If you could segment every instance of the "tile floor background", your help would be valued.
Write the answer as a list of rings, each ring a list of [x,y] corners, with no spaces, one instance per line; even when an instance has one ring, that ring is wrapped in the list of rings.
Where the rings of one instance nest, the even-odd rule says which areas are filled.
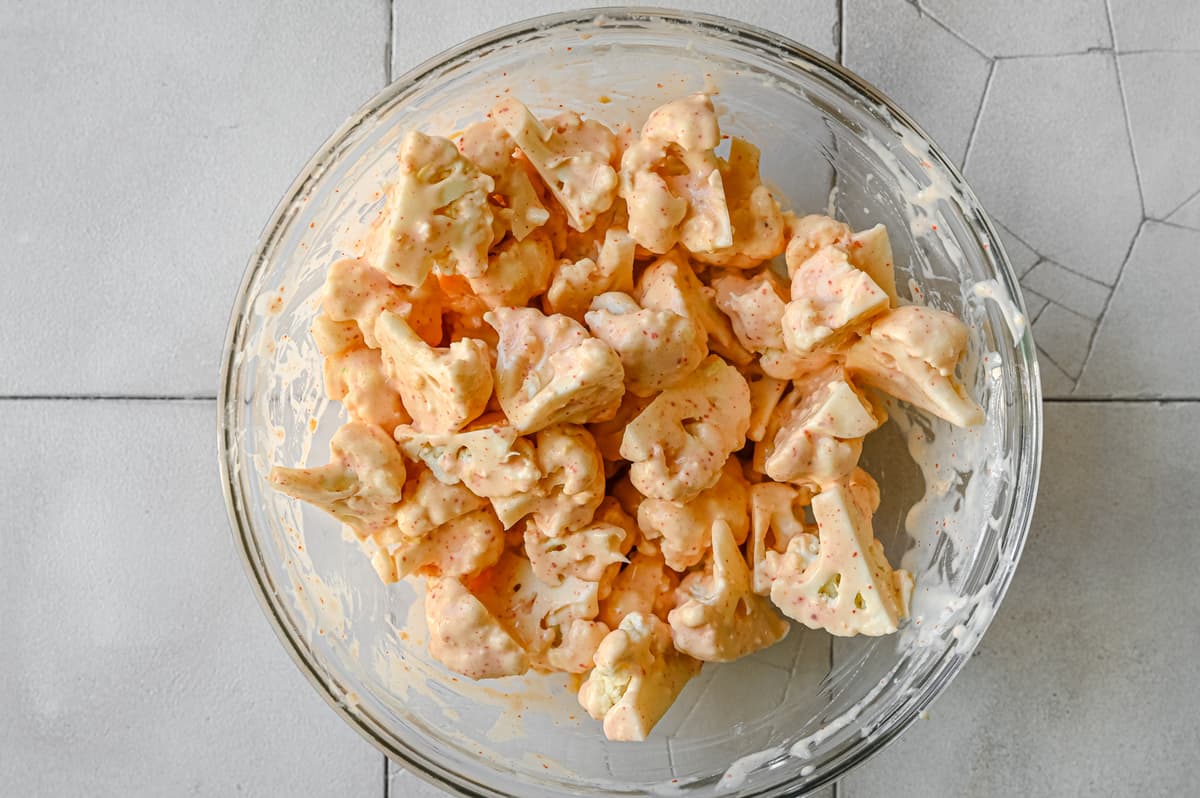
[[[74,2],[0,2],[0,228],[6,243],[0,259],[0,438],[6,443],[0,486],[0,795],[440,795],[392,766],[345,727],[308,687],[268,631],[229,544],[215,465],[213,394],[228,308],[259,229],[303,162],[345,117],[391,79],[442,48],[504,22],[581,3],[531,0],[429,7],[405,0]],[[838,796],[1143,795],[1194,794],[1200,784],[1197,678],[1200,484],[1200,287],[1200,5],[1186,0],[1021,0],[1003,3],[947,0],[699,0],[682,4],[771,27],[845,63],[891,95],[959,161],[1004,234],[1027,293],[1047,398],[1043,486],[1031,539],[1010,596],[973,662],[921,723],[835,789]]]

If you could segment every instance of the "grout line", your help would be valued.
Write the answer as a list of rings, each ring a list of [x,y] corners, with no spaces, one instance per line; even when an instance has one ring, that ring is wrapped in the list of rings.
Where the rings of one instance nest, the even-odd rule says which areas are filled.
[[[1200,404],[1200,397],[1100,397],[1070,396],[1067,397],[1043,398],[1043,404],[1157,404],[1162,405],[1185,404]]]
[[[1143,219],[1146,217],[1146,206],[1143,185],[1143,180],[1137,157],[1126,93],[1124,86],[1120,60],[1114,53],[1113,60],[1127,133],[1130,157],[1135,173],[1135,177]],[[1116,38],[1112,20],[1111,0],[1105,0],[1105,6],[1110,36],[1115,46]]]
[[[832,786],[831,794],[832,798],[841,798],[841,786],[840,781],[834,781],[831,786]]]
[[[1155,221],[1164,221],[1179,211],[1193,200],[1200,196],[1200,188],[1187,197],[1180,203],[1165,214],[1163,219],[1155,219]]]
[[[1114,49],[1114,52],[1119,55],[1167,54],[1183,54],[1187,55],[1194,54],[1200,54],[1200,49],[1196,48],[1136,48],[1128,50]]]
[[[1200,232],[1200,228],[1193,227],[1176,222],[1172,222],[1164,220],[1152,219],[1147,219],[1146,221],[1177,229],[1184,230],[1191,232]]]
[[[939,27],[961,43],[988,61],[994,60],[992,57],[963,36],[926,9],[919,0],[910,0],[910,2],[918,11],[920,15],[927,17]]]
[[[391,85],[393,78],[393,64],[392,66],[394,45],[393,40],[394,36],[395,14],[394,0],[388,0],[387,5],[388,17],[386,29],[387,37],[385,44],[385,85]]]
[[[1051,364],[1066,376],[1071,379],[1072,383],[1071,391],[1074,391],[1080,377],[1072,375],[1070,371],[1062,366],[1048,353],[1042,347],[1038,346],[1037,353],[1039,361],[1044,359]],[[1081,368],[1080,376],[1083,373]]]
[[[837,7],[836,38],[836,59],[839,64],[845,66],[844,60],[846,51],[845,47],[846,39],[845,6],[846,0],[838,0]]]
[[[0,395],[0,401],[134,401],[157,402],[216,402],[216,395],[159,395],[113,394],[12,394],[10,395]]]
[[[390,760],[385,753],[383,756],[383,798],[390,798],[390,781],[389,777],[390,773]]]
[[[1145,227],[1147,221],[1143,219],[1132,238],[1119,270],[1111,292],[1105,302],[1100,314],[1096,320],[1088,344],[1088,348],[1075,385],[1072,389],[1072,394],[1077,389],[1085,373],[1093,354],[1097,337],[1113,300],[1117,293],[1133,250]]]
[[[1059,262],[1050,258],[1043,258],[1038,263],[1045,262],[1058,267],[1107,290],[1111,291],[1114,286],[1100,280],[1095,277],[1079,271],[1072,267]]]
[[[1091,47],[1084,50],[1052,53],[1042,53],[1010,54],[995,56],[996,60],[1002,61],[1017,60],[1050,59],[1073,57],[1096,54],[1113,54],[1114,50],[1110,47]]]
[[[988,73],[975,118],[969,134],[961,165],[961,173],[966,174],[969,158],[979,131],[981,119],[985,109],[996,71],[998,62],[993,60],[990,64]]]
[[[1040,317],[1051,304],[1053,304],[1051,300],[1043,295],[1038,294],[1041,298],[1045,300],[1043,305],[1029,322],[1029,326],[1033,327],[1037,322]]]
[[[1023,272],[1019,274],[1018,279],[1019,282],[1023,280],[1041,264],[1050,262],[1049,260],[1039,255],[1037,260],[1032,264]]]

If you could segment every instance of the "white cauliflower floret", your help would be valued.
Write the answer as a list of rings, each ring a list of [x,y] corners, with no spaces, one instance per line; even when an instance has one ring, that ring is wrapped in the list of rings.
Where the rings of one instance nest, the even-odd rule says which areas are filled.
[[[523,674],[529,667],[529,660],[524,650],[482,604],[457,578],[429,578],[424,604],[429,634],[429,652],[437,660],[451,670],[473,679],[484,679]]]
[[[677,591],[679,605],[668,614],[675,649],[703,661],[731,661],[773,644],[787,635],[788,624],[776,614],[769,601],[751,591],[751,573],[728,525],[718,520],[711,528],[712,560],[704,571],[692,573],[685,577]]]
[[[756,442],[761,441],[778,404],[789,384],[787,380],[761,375],[748,380],[751,409],[749,427],[747,433],[748,440]]]
[[[403,405],[401,395],[388,384],[379,350],[360,348],[326,357],[323,366],[326,394],[329,399],[341,402],[352,419],[364,421],[387,430],[393,429],[398,425],[408,423],[412,419]]]
[[[530,174],[528,162],[514,157],[515,144],[505,130],[491,118],[469,125],[457,139],[458,148],[463,155],[494,181],[494,193],[488,197],[494,221],[500,228],[494,238],[500,241],[508,231],[520,242],[534,230],[547,222],[550,214],[541,202]]]
[[[889,237],[886,228],[883,224],[878,224],[871,228],[854,233],[845,245],[850,263],[865,273],[888,295],[891,304],[894,308],[898,301],[893,255]]]
[[[677,382],[697,367],[707,354],[706,332],[693,320],[668,310],[643,309],[628,294],[612,292],[596,297],[585,317],[588,328],[595,337],[605,342],[617,352],[623,366],[627,390],[639,396],[651,396]]]
[[[403,424],[395,430],[395,437],[406,457],[424,463],[440,482],[453,485],[461,482],[474,494],[488,499],[505,498],[532,490],[541,477],[532,444],[509,426],[494,426],[457,433],[424,434]]]
[[[484,411],[491,396],[493,384],[487,347],[482,341],[467,339],[455,342],[446,348],[434,348],[423,341],[401,317],[384,310],[377,319],[375,333],[381,347],[383,365],[390,384],[398,391],[417,428],[426,433],[457,431]]]
[[[524,305],[547,289],[556,263],[555,256],[548,237],[544,233],[536,232],[521,240],[507,238],[489,255],[486,271],[480,276],[467,278],[473,291],[489,308],[504,306],[516,307]]]
[[[588,428],[593,435],[604,460],[609,463],[616,463],[621,460],[620,450],[625,430],[629,422],[639,414],[651,401],[651,397],[642,397],[627,391],[613,418],[600,422],[589,423]]]
[[[806,260],[793,274],[791,288],[792,301],[788,303],[782,318],[784,339],[789,351],[800,355],[812,352],[816,347],[833,345],[848,335],[853,327],[885,311],[889,305],[889,297],[867,274],[850,264],[845,251],[833,246],[823,248]]]
[[[811,503],[813,491],[805,486],[796,486],[775,482],[764,482],[750,487],[750,499],[752,526],[752,536],[750,548],[753,589],[757,594],[766,595],[770,593],[771,579],[766,570],[766,555],[769,550],[783,554],[792,539],[803,533],[813,534],[817,529],[807,523],[804,508]]]
[[[701,283],[681,252],[677,250],[656,261],[646,268],[639,280],[635,298],[643,308],[671,311],[688,318],[699,324],[708,334],[711,349],[737,365],[744,366],[750,363],[754,357],[740,343],[734,333],[729,320],[717,307],[714,290]]]
[[[769,189],[762,184],[759,172],[760,151],[755,145],[736,137],[731,140],[729,158],[719,165],[733,233],[733,242],[731,246],[711,252],[695,252],[696,259],[709,264],[745,269],[755,266],[784,252],[786,244],[784,219],[778,204]]]
[[[612,583],[610,593],[601,601],[599,619],[612,628],[616,628],[625,617],[632,613],[653,614],[665,621],[668,613],[675,605],[675,589],[679,583],[679,576],[667,566],[661,555],[647,553],[639,550],[633,554],[628,563],[618,573]]]
[[[526,490],[491,500],[506,530],[527,515],[531,515],[539,530],[547,536],[556,537],[569,530],[581,527],[591,522],[605,494],[605,479],[602,459],[592,436],[583,426],[558,424],[539,431],[534,438],[535,463],[541,476],[536,483]]]
[[[434,268],[444,273],[480,274],[485,269],[488,250],[493,241],[492,216],[487,199],[494,187],[493,180],[460,154],[450,140],[410,130],[402,140],[398,156],[399,172],[389,191],[383,215],[367,240],[367,258],[396,285],[421,286]]]
[[[710,252],[733,246],[734,240],[719,163],[714,151],[721,139],[715,110],[708,95],[698,93],[662,106],[651,113],[643,126],[639,140],[624,151],[621,162],[619,195],[626,200],[629,214],[629,232],[643,248],[662,255],[679,243],[691,252]]]
[[[527,523],[524,534],[524,550],[538,579],[547,584],[556,584],[568,576],[592,582],[611,582],[621,564],[626,561],[624,551],[629,532],[621,526],[603,521],[594,521],[584,526],[561,534],[555,537],[544,534],[535,522]]]
[[[543,302],[546,314],[561,313],[580,322],[596,296],[611,291],[630,293],[634,290],[633,268],[636,244],[624,229],[609,228],[595,257],[585,257],[577,260],[565,259],[560,261],[554,271]]]
[[[857,464],[862,448],[862,438],[885,420],[879,410],[847,380],[843,370],[835,367],[797,383],[794,389],[779,403],[762,439],[755,447],[754,465],[757,470],[778,481],[808,481],[820,483],[838,479],[849,474]]]
[[[274,488],[290,496],[313,504],[352,528],[363,538],[378,534],[394,523],[396,509],[401,500],[406,476],[405,461],[395,443],[381,428],[362,422],[349,422],[333,434],[330,445],[330,463],[316,468],[288,468],[276,466],[270,471],[269,480]]]
[[[566,626],[560,643],[551,649],[546,656],[547,664],[554,670],[570,673],[582,674],[592,669],[595,653],[611,628],[602,622],[574,619]]]
[[[366,345],[356,321],[352,320],[342,321],[334,321],[327,314],[321,313],[314,320],[310,332],[319,351],[323,356],[328,357],[344,353],[356,349],[365,348]]]
[[[446,522],[420,538],[408,538],[396,534],[381,546],[394,563],[392,578],[383,581],[392,582],[416,572],[441,576],[467,577],[479,573],[497,562],[504,550],[505,540],[500,523],[490,509],[479,509]]]
[[[598,121],[581,119],[576,113],[566,112],[541,122],[520,101],[509,98],[492,108],[492,118],[504,128],[539,174],[555,198],[566,212],[572,229],[585,232],[593,225],[598,215],[608,209],[615,199],[618,179],[613,165],[618,152],[615,134]]]
[[[410,477],[404,489],[403,500],[396,511],[395,520],[398,533],[407,538],[420,538],[449,522],[487,506],[487,500],[474,494],[461,483],[447,484],[439,480],[431,470],[418,463],[408,470],[418,472]]]
[[[846,359],[847,370],[857,379],[959,426],[971,426],[983,422],[983,412],[955,375],[955,368],[967,345],[969,332],[965,324],[950,313],[920,306],[907,306],[894,309],[874,322],[866,335],[850,347]]]
[[[787,230],[788,238],[785,257],[789,277],[793,276],[803,263],[818,251],[828,246],[843,248],[848,244],[852,234],[848,225],[825,215],[808,215],[798,218],[792,217],[787,220]]]
[[[738,370],[711,354],[699,367],[682,381],[658,395],[626,428],[620,451],[623,458],[631,462],[630,477],[635,487],[647,497],[686,502],[716,483],[730,454],[743,446],[749,423],[749,388]]]
[[[356,322],[366,346],[378,348],[375,332],[376,320],[382,311],[389,310],[403,317],[422,339],[431,345],[437,345],[442,338],[441,305],[441,294],[436,280],[430,279],[415,289],[392,284],[383,273],[361,260],[343,259],[330,265],[323,290],[323,309],[330,322]]]
[[[750,528],[749,501],[749,485],[736,458],[731,457],[725,464],[716,483],[686,503],[650,498],[645,499],[638,508],[637,515],[638,524],[646,538],[656,541],[667,565],[677,571],[682,571],[701,562],[711,546],[711,530],[718,521],[727,524],[739,545],[745,540]]]
[[[641,741],[669,708],[689,680],[699,673],[701,662],[675,650],[668,625],[654,616],[635,612],[624,617],[619,627],[606,636],[594,656],[595,667],[579,690],[579,703],[592,717],[602,721],[606,738],[616,741]]]
[[[768,551],[766,555],[766,570],[772,581],[770,594],[772,602],[790,617],[814,629],[822,628],[837,636],[879,635],[895,633],[901,620],[907,616],[912,583],[910,575],[904,571],[893,571],[885,557],[882,544],[873,536],[869,509],[860,505],[846,485],[834,484],[812,499],[812,508],[819,530],[818,535],[799,534],[790,541],[784,554]]]
[[[759,366],[769,376],[785,380],[794,379],[828,364],[834,355],[825,350],[806,354],[797,354],[787,349],[783,329],[783,320],[787,305],[783,289],[772,272],[764,271],[750,278],[729,274],[716,278],[713,282],[717,305],[729,318],[738,342],[747,349],[761,354]]]
[[[497,308],[483,317],[499,334],[495,384],[497,399],[511,423],[522,433],[534,432],[556,423],[583,423],[611,418],[619,406],[624,390],[624,376],[619,357],[607,344],[591,336],[581,324],[561,315],[547,317],[534,308]]]
[[[471,582],[472,591],[527,652],[534,667],[544,670],[557,669],[551,660],[559,658],[555,652],[567,639],[574,621],[592,621],[598,613],[598,584],[567,575],[557,584],[544,584],[536,576],[528,559],[510,550],[504,553],[496,565]]]

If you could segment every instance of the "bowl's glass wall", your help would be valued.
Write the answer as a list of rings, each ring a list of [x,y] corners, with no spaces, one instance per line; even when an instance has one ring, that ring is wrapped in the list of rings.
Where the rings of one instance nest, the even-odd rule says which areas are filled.
[[[1007,584],[1029,521],[1040,440],[1036,371],[1029,334],[1008,328],[1021,303],[989,224],[952,167],[895,113],[835,67],[767,35],[710,18],[613,13],[601,19],[571,14],[517,26],[473,43],[399,80],[337,134],[279,211],[250,270],[232,328],[222,408],[222,446],[234,518],[265,606],[304,669],[359,730],[408,766],[468,795],[619,794],[681,789],[690,794],[795,794],[832,778],[904,727],[967,657]],[[657,103],[706,87],[716,91],[724,132],[747,137],[763,149],[762,173],[798,213],[832,209],[857,228],[883,221],[891,231],[902,294],[963,315],[972,326],[972,358],[964,376],[990,416],[981,460],[958,476],[960,536],[916,548],[905,532],[905,514],[926,492],[898,425],[890,424],[870,441],[864,462],[884,487],[877,529],[895,563],[904,553],[941,583],[923,634],[839,642],[797,626],[781,645],[734,664],[706,667],[645,744],[611,744],[578,706],[567,678],[536,676],[482,686],[452,679],[423,651],[423,617],[410,587],[380,585],[367,561],[330,518],[270,492],[262,479],[271,464],[324,463],[329,437],[341,422],[338,406],[322,399],[320,358],[308,335],[325,269],[334,258],[359,250],[364,225],[378,209],[400,135],[411,128],[442,134],[462,128],[509,91],[545,114],[566,106],[615,124],[637,123]],[[984,301],[972,288],[982,281],[1002,302]]]

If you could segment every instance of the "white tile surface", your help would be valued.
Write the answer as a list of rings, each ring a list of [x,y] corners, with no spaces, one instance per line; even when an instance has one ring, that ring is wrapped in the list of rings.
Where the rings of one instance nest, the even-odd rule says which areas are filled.
[[[9,796],[252,795],[377,795],[381,789],[383,760],[321,701],[279,645],[254,599],[234,550],[216,474],[212,402],[152,402],[8,401],[0,404],[0,434],[5,442],[7,463],[0,509],[0,595],[4,644],[0,649],[0,792]]]
[[[1089,396],[1131,396],[1200,397],[1200,323],[1197,316],[1197,275],[1200,271],[1200,232],[1149,221],[1139,236],[1110,307],[1098,331],[1093,354],[1079,384],[1078,394]]]
[[[1002,224],[997,223],[996,225],[999,236],[1003,244],[1005,251],[1018,275],[1023,277],[1041,258],[1037,253]]]
[[[466,39],[499,26],[547,13],[600,6],[605,4],[586,0],[565,0],[553,3],[542,0],[512,0],[502,3],[447,3],[439,7],[440,17],[437,25],[430,24],[429,9],[421,3],[404,0],[395,2],[394,75],[398,76],[411,67]],[[690,10],[725,16],[774,30],[831,57],[836,53],[837,0],[790,0],[786,3],[762,0],[661,0],[650,5],[658,7]]]
[[[1200,730],[1194,699],[1200,687],[1193,661],[1200,652],[1200,625],[1184,620],[1200,614],[1200,596],[1193,588],[1200,557],[1194,534],[1200,499],[1195,484],[1194,452],[1200,448],[1200,405],[1071,404],[1047,406],[1044,467],[1033,529],[1009,593],[975,657],[932,708],[930,720],[916,723],[898,742],[844,780],[842,798],[897,798],[1018,796],[1036,798],[1195,795],[1197,774],[1194,755]]]
[[[1033,335],[1039,349],[1073,379],[1077,379],[1086,360],[1089,345],[1094,326],[1093,322],[1066,308],[1052,303],[1045,308],[1033,325]]]
[[[987,79],[990,66],[985,58],[944,30],[905,0],[845,0],[845,38],[844,63],[890,96],[932,136],[956,163],[962,162]]]
[[[1200,189],[1200,146],[1179,146],[1178,142],[1197,142],[1200,129],[1200,94],[1193,88],[1200,84],[1200,50],[1190,53],[1146,52],[1119,56],[1122,79],[1129,112],[1133,144],[1141,177],[1147,217],[1159,219],[1164,218]],[[1197,44],[1200,45],[1200,22],[1197,26]]]
[[[305,162],[352,111],[383,86],[387,23],[385,0],[337,2],[172,3],[4,3],[0,15],[0,107],[6,108],[0,163],[0,228],[6,240],[0,270],[6,285],[5,304],[23,313],[0,313],[0,372],[15,377],[17,393],[213,394],[229,310],[251,249],[277,202]]]
[[[921,7],[951,29],[989,56],[1049,55],[1084,51],[1091,48],[1112,47],[1104,0],[1009,0],[1005,2],[962,2],[958,0],[919,0]]]
[[[1109,284],[1115,280],[1142,213],[1112,54],[1098,54],[998,61],[965,175],[989,211],[1043,256]]]
[[[1145,2],[1141,0],[1109,0],[1117,49],[1121,51],[1140,50],[1200,50],[1200,4],[1184,0],[1180,2]]]

